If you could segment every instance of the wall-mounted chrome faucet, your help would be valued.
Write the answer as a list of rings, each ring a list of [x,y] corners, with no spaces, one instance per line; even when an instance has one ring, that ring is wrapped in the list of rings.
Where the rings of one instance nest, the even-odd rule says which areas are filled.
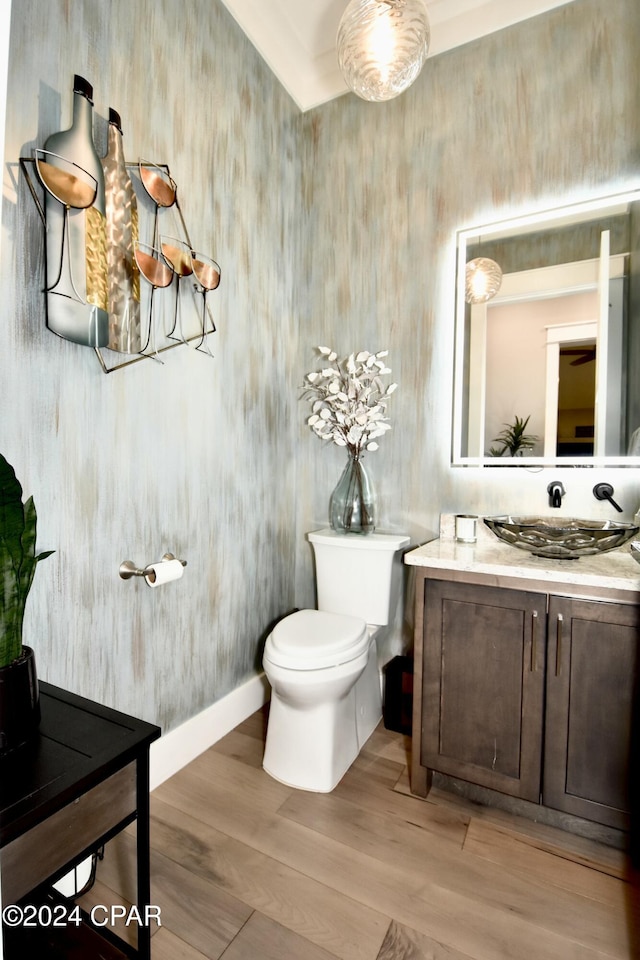
[[[549,497],[549,505],[554,508],[561,508],[562,498],[566,492],[562,483],[558,481],[553,481],[548,485],[547,490]]]
[[[593,494],[597,500],[608,500],[618,512],[623,512],[623,510],[613,498],[614,489],[612,485],[608,483],[597,483],[593,489]]]

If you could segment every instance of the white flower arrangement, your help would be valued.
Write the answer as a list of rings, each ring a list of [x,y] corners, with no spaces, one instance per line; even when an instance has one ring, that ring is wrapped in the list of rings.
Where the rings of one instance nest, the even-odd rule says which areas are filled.
[[[385,414],[388,400],[398,386],[394,382],[385,387],[382,377],[391,373],[384,360],[388,354],[386,350],[375,353],[363,351],[338,360],[335,351],[321,345],[318,350],[325,365],[322,369],[308,373],[305,378],[303,398],[312,402],[312,413],[306,422],[320,439],[329,440],[342,447],[346,447],[352,456],[359,457],[363,450],[374,451],[378,449],[377,439],[383,436],[391,427]]]

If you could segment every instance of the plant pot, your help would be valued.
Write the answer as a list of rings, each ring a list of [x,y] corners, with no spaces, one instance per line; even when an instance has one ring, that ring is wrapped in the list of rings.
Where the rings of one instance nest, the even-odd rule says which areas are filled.
[[[40,718],[39,688],[37,677],[34,651],[29,646],[23,646],[21,656],[12,663],[0,668],[0,755],[6,754],[29,742],[37,734]]]

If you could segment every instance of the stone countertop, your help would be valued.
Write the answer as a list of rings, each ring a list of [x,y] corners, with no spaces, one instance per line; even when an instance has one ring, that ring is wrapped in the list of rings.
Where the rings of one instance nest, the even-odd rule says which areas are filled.
[[[478,538],[475,544],[463,543],[455,541],[453,517],[443,516],[440,529],[440,537],[404,554],[404,563],[414,566],[479,574],[487,574],[494,577],[515,577],[527,580],[546,581],[588,587],[607,588],[640,594],[640,566],[631,555],[628,543],[611,552],[572,560],[554,560],[536,557],[523,550],[501,542],[478,517]]]

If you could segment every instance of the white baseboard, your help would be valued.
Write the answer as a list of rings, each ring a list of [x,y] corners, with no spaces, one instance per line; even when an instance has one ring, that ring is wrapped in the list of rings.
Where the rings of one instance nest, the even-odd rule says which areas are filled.
[[[154,789],[210,747],[269,700],[270,688],[265,676],[261,673],[187,721],[169,732],[151,745],[150,756],[150,790]]]

